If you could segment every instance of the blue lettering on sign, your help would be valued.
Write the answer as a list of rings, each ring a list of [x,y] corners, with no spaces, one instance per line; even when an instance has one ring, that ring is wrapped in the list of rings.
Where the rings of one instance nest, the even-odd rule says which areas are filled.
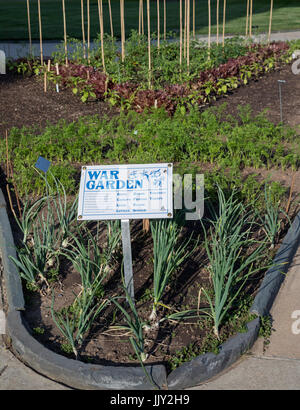
[[[106,170],[100,175],[100,170],[99,172],[89,172],[91,179],[86,182],[86,189],[90,191],[93,190],[114,190],[127,189],[131,190],[132,189],[143,188],[143,181],[139,180],[120,180],[116,174],[114,176],[115,179],[111,180],[111,179],[106,180],[107,176]]]

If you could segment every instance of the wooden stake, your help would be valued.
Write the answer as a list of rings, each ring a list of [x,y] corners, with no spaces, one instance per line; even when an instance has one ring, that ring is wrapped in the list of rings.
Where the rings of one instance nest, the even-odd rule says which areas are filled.
[[[101,47],[101,51],[103,70],[105,74],[106,72],[105,64],[104,51],[104,36],[103,17],[103,4],[102,0],[98,0],[98,7],[99,21],[100,29]]]
[[[223,15],[223,38],[222,45],[224,49],[225,43],[225,31],[226,15],[226,0],[224,0]]]
[[[51,66],[51,61],[49,58],[48,63],[47,71],[50,72]]]
[[[182,33],[182,0],[180,0],[180,67],[182,64],[182,36],[183,38]]]
[[[27,0],[27,10],[28,26],[29,42],[30,57],[31,55],[32,57],[32,42],[31,29],[30,12],[30,7],[29,0]]]
[[[90,0],[87,0],[87,46],[88,60],[89,65],[90,63]]]
[[[164,0],[164,40],[166,40],[166,0]]]
[[[253,0],[250,0],[250,14],[249,33],[250,38],[252,38],[252,23],[253,7]]]
[[[40,0],[38,0],[38,10],[39,26],[40,43],[40,53],[41,65],[43,65],[43,52],[42,35],[42,28],[41,13],[40,4]]]
[[[268,44],[270,44],[271,31],[272,21],[273,4],[273,0],[271,0],[270,11],[269,27],[268,40]]]
[[[160,4],[159,0],[157,0],[157,45],[159,51],[160,48]]]
[[[293,175],[291,184],[290,189],[288,201],[285,212],[286,212],[287,215],[289,211],[289,210],[292,197],[294,186],[296,174],[295,172]]]
[[[83,0],[81,0],[81,15],[82,31],[83,48],[84,52],[84,60],[86,57],[86,47],[85,34],[85,30],[84,13]]]
[[[65,56],[66,66],[68,66],[68,59],[67,42],[67,35],[66,22],[65,5],[65,0],[62,0],[63,15],[64,33],[64,38]]]
[[[113,24],[112,15],[111,4],[111,0],[108,0],[109,14],[110,18],[110,22],[111,36],[113,39],[114,35]],[[103,21],[103,18],[102,19]]]
[[[44,91],[46,94],[47,90],[47,75],[46,66],[43,68],[45,69],[44,74]]]
[[[216,16],[217,33],[217,44],[219,44],[219,0],[217,0]]]
[[[141,4],[142,0],[139,0],[139,22],[138,33],[140,37],[141,34]]]
[[[151,89],[151,42],[150,23],[150,2],[151,1],[147,0],[147,15],[148,33],[148,66],[149,84],[149,89]]]
[[[248,37],[249,20],[249,0],[247,0],[247,10],[246,23],[245,36]]]
[[[190,55],[189,53],[190,49],[190,0],[187,0],[187,69],[189,73],[189,69]]]
[[[122,62],[124,61],[125,57],[125,30],[124,11],[124,0],[120,0],[120,10],[121,28],[121,56]]]
[[[143,0],[141,0],[141,23],[142,35],[144,35],[144,20],[143,5]]]
[[[193,38],[195,41],[195,0],[193,0]]]
[[[184,60],[186,57],[186,46],[187,30],[187,0],[185,0],[184,9]]]
[[[143,219],[143,230],[145,233],[149,232],[150,227],[150,223],[149,219]]]
[[[208,59],[210,59],[210,55],[211,41],[211,4],[210,0],[208,0]]]

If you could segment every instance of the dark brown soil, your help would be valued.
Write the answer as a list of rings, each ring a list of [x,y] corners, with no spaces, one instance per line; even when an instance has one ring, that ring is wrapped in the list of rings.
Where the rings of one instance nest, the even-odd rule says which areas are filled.
[[[45,127],[48,122],[54,124],[58,122],[62,118],[70,122],[76,120],[79,116],[89,115],[110,116],[118,114],[118,109],[112,109],[108,104],[101,101],[82,103],[79,97],[74,95],[70,89],[61,89],[58,94],[53,84],[49,84],[46,94],[44,91],[44,86],[40,79],[34,76],[19,76],[10,74],[8,75],[0,75],[0,138],[5,137],[5,131],[13,127],[34,126],[41,128]]]
[[[67,121],[72,121],[83,115],[93,114],[113,116],[118,114],[118,110],[110,108],[106,102],[91,102],[84,104],[69,90],[62,90],[58,94],[53,87],[45,93],[41,82],[34,77],[20,77],[7,75],[0,77],[0,137],[5,137],[5,131],[13,127],[31,126],[44,127],[48,122],[55,123],[62,117]],[[236,115],[238,105],[250,104],[255,115],[265,109],[269,109],[268,118],[275,123],[280,122],[278,80],[283,78],[286,82],[282,88],[284,123],[297,127],[300,123],[300,77],[293,74],[290,64],[278,71],[270,73],[258,81],[253,81],[249,85],[241,87],[225,98],[220,99],[213,104],[217,105],[227,102],[227,113]],[[110,313],[98,320],[80,352],[81,359],[101,363],[129,362],[134,353],[128,341],[128,337],[124,331],[112,331],[109,325],[118,323],[118,316],[114,317],[110,306]],[[200,350],[205,348],[210,336],[205,329],[201,329],[190,319],[187,324],[168,323],[164,322],[158,332],[154,331],[146,337],[147,350],[150,354],[148,361],[164,362],[180,348],[193,344]],[[209,286],[210,282],[203,251],[200,247],[173,279],[163,302],[179,310],[197,307],[200,286]],[[140,222],[132,225],[135,291],[142,318],[147,319],[151,310],[151,301],[145,290],[152,287],[152,245],[150,235],[143,235]],[[44,294],[34,293],[28,298],[25,315],[30,327],[44,329],[44,334],[35,334],[39,340],[50,348],[61,353],[62,337],[53,323],[50,310],[52,298],[51,292]],[[80,291],[80,277],[70,265],[62,265],[58,282],[52,285],[55,295],[55,311],[71,303]],[[290,170],[260,170],[244,169],[244,174],[255,173],[265,179],[269,175],[272,180],[279,181],[286,187],[290,187],[294,175],[293,198],[300,193],[300,171],[294,172]],[[114,295],[119,289],[121,281],[120,260],[115,264],[109,285],[109,294]],[[224,327],[222,337],[227,337],[234,329]],[[188,237],[192,232],[187,230],[183,236]],[[261,277],[255,282],[258,287]]]
[[[299,126],[300,122],[300,75],[293,74],[290,63],[289,65],[283,66],[280,70],[271,72],[256,81],[251,81],[248,85],[240,87],[227,96],[218,100],[214,105],[219,105],[227,101],[228,104],[226,112],[235,116],[237,113],[237,106],[242,105],[249,104],[256,115],[266,109],[268,113],[267,118],[275,124],[280,123],[280,110],[279,89],[278,80],[284,80],[287,82],[282,85],[282,106],[283,120],[284,124],[294,127]]]

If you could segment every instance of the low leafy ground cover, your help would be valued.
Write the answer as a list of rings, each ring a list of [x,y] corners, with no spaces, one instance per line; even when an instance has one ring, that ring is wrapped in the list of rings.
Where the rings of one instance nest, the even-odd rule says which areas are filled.
[[[48,127],[40,134],[35,132],[34,128],[12,129],[6,144],[5,139],[0,142],[1,157],[5,159],[6,149],[14,172],[10,186],[20,193],[22,206],[21,215],[15,210],[19,225],[18,258],[15,262],[23,279],[27,303],[25,315],[36,337],[52,349],[80,360],[97,363],[165,363],[169,370],[199,354],[209,351],[217,352],[219,345],[231,335],[245,330],[245,323],[251,319],[249,308],[265,272],[271,266],[273,257],[297,207],[289,203],[288,193],[277,181],[258,179],[254,172],[246,174],[248,167],[271,169],[292,167],[296,170],[299,166],[299,136],[296,131],[281,124],[275,126],[262,115],[253,117],[249,109],[241,108],[239,118],[227,117],[224,107],[200,112],[194,107],[188,112],[178,109],[172,118],[162,109],[155,109],[150,113],[122,112],[119,117],[101,120],[97,117],[84,117],[70,124],[63,123]],[[201,221],[185,222],[184,212],[178,212],[173,221],[151,221],[150,232],[144,232],[139,222],[131,224],[136,302],[125,303],[126,291],[122,284],[122,256],[120,240],[120,227],[118,222],[78,223],[76,219],[79,169],[82,164],[166,162],[174,162],[177,173],[205,173],[205,217]],[[53,162],[47,180],[33,168],[39,154]]]
[[[175,166],[175,171],[181,173],[194,173],[202,167],[205,172],[209,167],[209,173],[215,178],[223,169],[230,168],[233,178],[241,178],[241,170],[246,167],[271,169],[272,167],[283,169],[290,167],[298,170],[300,157],[299,146],[299,137],[296,131],[289,127],[272,124],[263,114],[253,117],[249,107],[240,107],[240,116],[236,118],[226,115],[226,103],[217,109],[211,108],[201,113],[194,107],[187,113],[179,108],[172,118],[162,109],[156,109],[149,113],[123,112],[111,119],[106,118],[100,119],[96,116],[84,117],[68,124],[62,121],[55,125],[50,125],[40,134],[33,128],[12,128],[7,142],[9,158],[13,161],[14,179],[21,194],[36,192],[45,193],[44,182],[37,175],[33,167],[38,155],[43,156],[52,162],[52,174],[60,180],[68,194],[75,194],[81,164],[140,163],[173,162]],[[0,152],[3,159],[6,155],[6,140],[0,140]],[[48,183],[54,188],[54,181],[49,177]]]

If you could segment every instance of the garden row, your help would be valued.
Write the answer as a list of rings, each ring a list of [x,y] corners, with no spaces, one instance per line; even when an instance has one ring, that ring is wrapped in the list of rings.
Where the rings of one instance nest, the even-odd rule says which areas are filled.
[[[178,42],[164,42],[159,50],[153,45],[151,49],[151,57],[154,62],[152,71],[148,71],[147,40],[133,32],[128,42],[124,62],[120,59],[116,44],[108,36],[102,44],[107,56],[104,68],[101,61],[101,42],[96,43],[96,47],[92,50],[88,60],[81,42],[74,40],[70,47],[68,65],[62,46],[53,56],[54,65],[40,67],[39,61],[17,61],[11,64],[11,68],[23,73],[32,72],[38,75],[44,74],[48,80],[65,87],[70,87],[74,93],[80,95],[83,102],[92,99],[107,99],[112,105],[121,105],[126,108],[130,107],[140,112],[149,107],[163,107],[172,115],[178,106],[202,105],[239,87],[286,63],[291,61],[292,52],[297,46],[297,42],[289,43],[280,42],[267,45],[252,44],[237,38],[226,40],[224,48],[220,45],[214,44],[209,50],[205,44],[193,42],[191,47],[190,64],[188,68],[178,64],[180,50]]]
[[[123,112],[118,116],[109,119],[105,117],[101,119],[97,116],[83,117],[71,123],[61,121],[55,125],[49,125],[41,133],[33,128],[12,128],[7,141],[0,139],[0,153],[3,160],[3,169],[7,168],[4,160],[7,154],[13,169],[13,181],[22,196],[28,193],[43,193],[45,187],[35,171],[34,164],[40,155],[52,162],[52,172],[55,177],[60,179],[69,195],[77,191],[76,185],[82,164],[141,163],[173,162],[177,173],[193,173],[207,170],[208,179],[218,178],[222,171],[229,167],[234,178],[241,179],[241,170],[246,167],[270,169],[274,167],[284,170],[289,167],[295,170],[299,167],[300,154],[298,147],[300,138],[296,131],[286,126],[276,125],[269,121],[263,113],[254,118],[249,107],[240,107],[239,117],[234,118],[226,114],[226,103],[218,108],[210,108],[201,113],[194,107],[187,113],[179,107],[172,118],[162,109],[155,109],[150,113],[146,112],[139,114],[134,111]],[[49,184],[54,188],[54,183],[49,176]]]

